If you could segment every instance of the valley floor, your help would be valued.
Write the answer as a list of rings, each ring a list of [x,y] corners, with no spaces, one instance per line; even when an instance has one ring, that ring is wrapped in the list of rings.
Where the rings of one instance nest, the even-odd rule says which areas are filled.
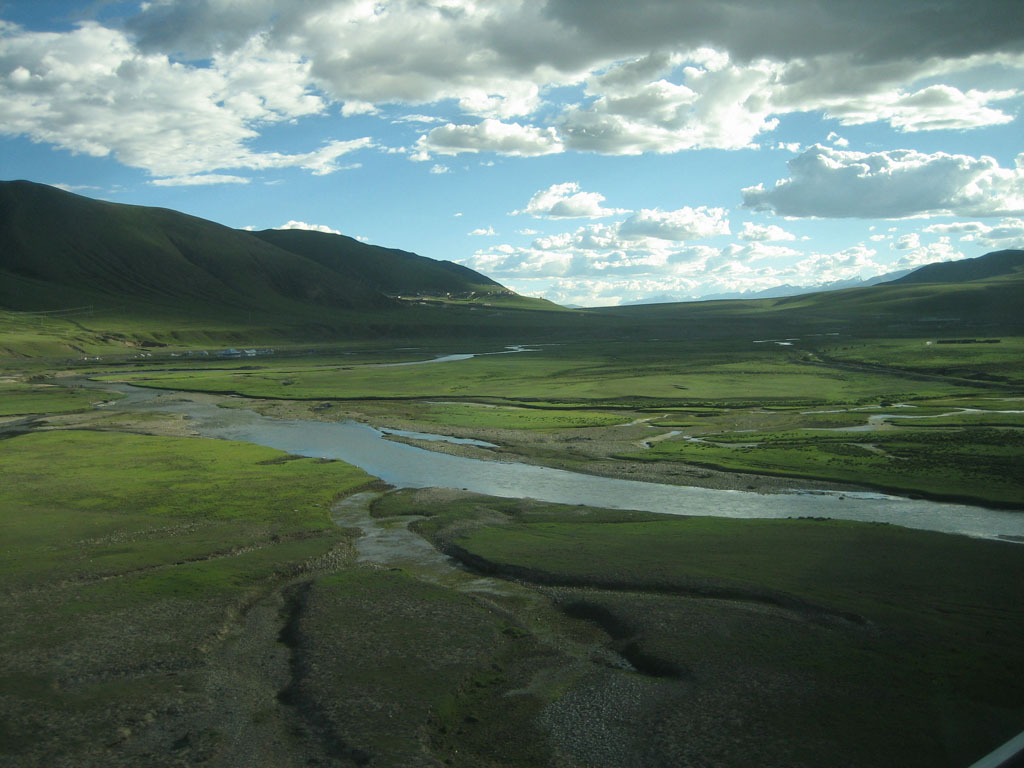
[[[587,766],[966,766],[1024,728],[1024,558],[1019,544],[833,520],[738,520],[673,516],[495,498],[451,490],[395,491],[343,462],[303,458],[245,443],[199,438],[185,415],[122,411],[67,372],[8,376],[0,385],[0,713],[0,763],[21,766]],[[91,374],[173,389],[189,385],[188,399],[311,421],[354,419],[382,427],[481,440],[494,448],[394,436],[390,439],[479,458],[513,460],[631,479],[773,493],[797,487],[851,489],[882,485],[910,493],[957,494],[996,505],[1020,497],[1021,393],[1012,382],[978,388],[957,376],[925,381],[761,359],[736,368],[736,357],[642,366],[618,348],[607,355],[496,356],[461,367],[379,367],[380,355],[271,365],[92,370]],[[754,402],[749,380],[788,390],[790,399]]]

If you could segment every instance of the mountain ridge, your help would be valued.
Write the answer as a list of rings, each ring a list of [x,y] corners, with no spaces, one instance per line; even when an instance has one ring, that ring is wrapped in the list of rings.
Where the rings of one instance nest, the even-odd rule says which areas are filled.
[[[1005,249],[998,251],[990,252],[978,257],[948,262],[940,262],[922,266],[905,276],[888,282],[887,284],[904,284],[968,282],[1024,273],[1024,250],[1016,249]]]
[[[100,201],[29,181],[0,181],[0,304],[10,309],[53,309],[40,294],[40,285],[59,304],[63,296],[101,300],[111,297],[163,305],[179,302],[233,309],[306,313],[310,310],[386,309],[394,306],[393,289],[419,284],[421,294],[438,295],[474,292],[513,294],[507,288],[469,269],[410,253],[366,244],[341,236],[295,230],[270,230],[255,234],[168,209]],[[388,271],[414,272],[414,280],[404,281]]]

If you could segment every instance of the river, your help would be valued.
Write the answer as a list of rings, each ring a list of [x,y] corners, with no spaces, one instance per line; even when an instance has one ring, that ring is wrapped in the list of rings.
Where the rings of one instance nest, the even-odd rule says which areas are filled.
[[[156,410],[188,415],[195,430],[206,437],[246,441],[305,456],[338,459],[354,465],[398,488],[447,487],[492,495],[589,506],[650,511],[673,514],[749,518],[820,517],[896,524],[912,528],[989,538],[1024,537],[1024,513],[899,497],[867,492],[798,492],[782,494],[759,494],[743,491],[717,490],[601,477],[519,463],[479,460],[430,451],[386,439],[383,431],[355,422],[328,422],[275,419],[242,408],[224,408],[191,400],[188,393],[155,390],[104,382],[101,386],[126,396],[107,407],[119,410]]]

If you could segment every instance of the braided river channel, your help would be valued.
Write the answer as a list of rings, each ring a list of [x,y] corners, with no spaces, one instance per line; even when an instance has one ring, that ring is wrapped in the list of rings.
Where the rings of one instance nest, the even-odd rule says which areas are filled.
[[[383,431],[355,422],[326,422],[270,418],[242,408],[223,408],[190,400],[190,394],[142,388],[121,384],[91,384],[125,395],[107,408],[126,411],[153,410],[187,415],[194,430],[204,437],[244,441],[267,446],[298,455],[343,460],[397,488],[447,487],[502,497],[531,498],[540,501],[675,514],[747,518],[821,517],[901,525],[906,527],[987,538],[1024,539],[1024,513],[968,505],[913,499],[869,492],[800,491],[791,493],[763,494],[731,490],[717,490],[602,477],[520,463],[472,459],[426,450],[390,440]]]

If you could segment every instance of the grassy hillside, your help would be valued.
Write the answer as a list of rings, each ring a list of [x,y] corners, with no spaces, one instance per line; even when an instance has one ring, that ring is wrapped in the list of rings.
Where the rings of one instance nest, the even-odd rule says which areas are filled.
[[[310,305],[328,309],[384,307],[390,302],[355,276],[345,276],[275,247],[251,235],[170,210],[123,205],[97,201],[26,181],[0,184],[0,266],[5,278],[0,285],[0,304],[12,310],[63,309],[68,298],[95,303],[140,302],[214,309],[258,309],[265,312],[286,312]]]
[[[511,292],[500,284],[472,270],[448,261],[438,261],[397,249],[388,249],[366,244],[345,236],[302,230],[264,230],[253,234],[262,240],[284,250],[300,255],[336,272],[355,275],[375,290],[388,295],[441,295],[502,294]]]
[[[734,337],[743,333],[753,338],[787,337],[840,332],[869,336],[905,336],[918,337],[967,333],[1016,334],[1024,330],[1024,319],[1018,310],[1024,303],[1024,272],[1005,268],[1004,253],[1023,253],[1003,251],[980,258],[965,274],[982,275],[976,279],[958,279],[959,271],[931,273],[950,276],[949,281],[903,282],[912,276],[890,283],[866,287],[764,300],[698,302],[607,308],[596,311],[625,323],[667,334],[674,325],[687,324],[690,332],[712,337]]]
[[[987,254],[977,258],[926,265],[892,282],[896,284],[939,283],[947,283],[971,281],[1011,275],[1021,276],[1024,272],[1024,250],[1009,249]]]
[[[249,233],[169,210],[101,202],[28,181],[0,182],[0,356],[34,356],[114,354],[135,347],[281,346],[290,343],[332,343],[381,338],[470,337],[518,340],[523,327],[540,337],[550,326],[546,311],[537,316],[523,310],[565,311],[547,302],[521,297],[480,274],[454,264],[364,244],[342,237],[299,231]],[[390,296],[404,294],[416,300],[400,302]]]
[[[583,341],[716,340],[744,341],[841,335],[871,338],[929,338],[1013,336],[1023,334],[1024,274],[1020,251],[1005,251],[968,261],[927,267],[896,283],[783,298],[703,302],[573,310],[515,294],[489,278],[458,265],[360,243],[347,237],[307,231],[243,232],[169,210],[100,202],[30,182],[1,182],[0,187],[0,356],[110,355],[140,347],[284,346],[289,344],[348,345],[383,339],[398,344],[479,340],[508,343]]]

